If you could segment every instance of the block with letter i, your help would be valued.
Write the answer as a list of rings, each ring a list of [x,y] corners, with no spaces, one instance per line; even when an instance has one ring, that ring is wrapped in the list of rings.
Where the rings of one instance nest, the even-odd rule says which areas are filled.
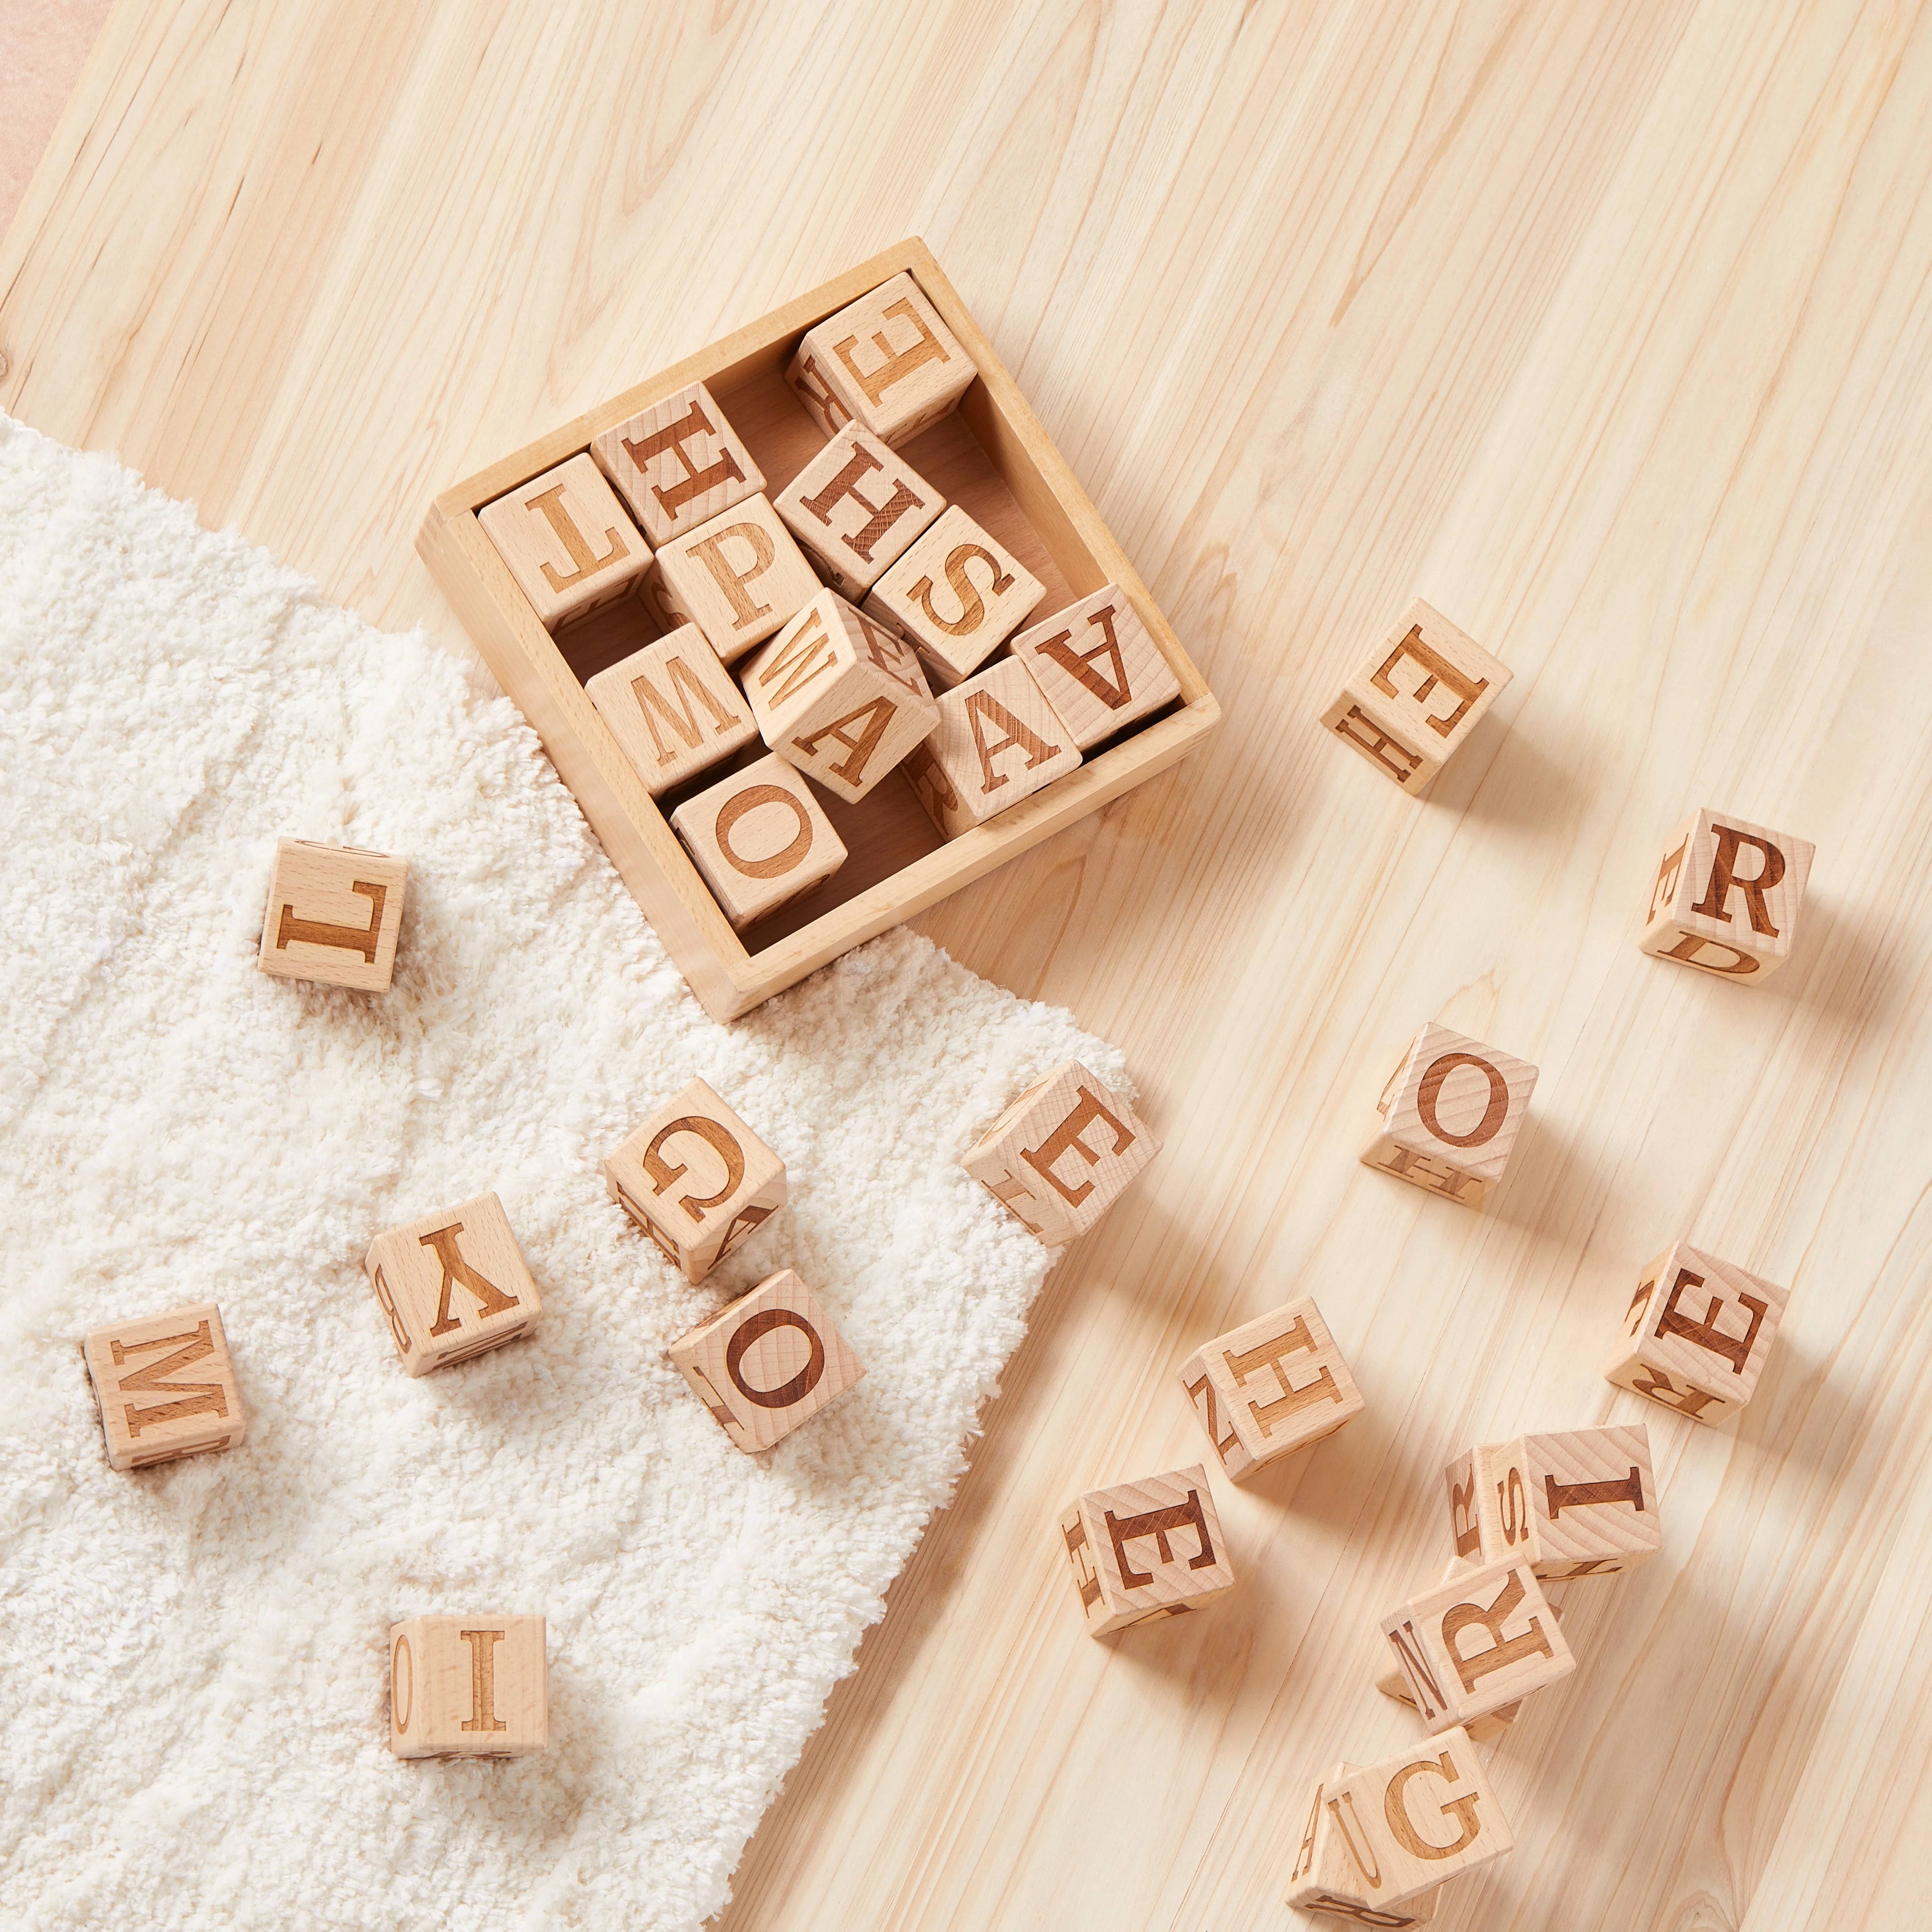
[[[652,561],[652,552],[590,454],[581,452],[479,509],[477,519],[547,629],[554,630],[634,592]]]
[[[403,1758],[524,1756],[545,1750],[549,1742],[546,1628],[542,1616],[423,1616],[391,1628],[391,1750]]]
[[[1120,586],[1110,584],[1022,632],[1012,640],[1012,654],[1029,669],[1083,753],[1180,695],[1178,680]]]
[[[1646,1429],[1639,1424],[1522,1436],[1508,1443],[1476,1446],[1448,1466],[1445,1474],[1456,1562],[1478,1567],[1514,1558],[1525,1559],[1544,1582],[1618,1574],[1648,1558],[1661,1545],[1661,1527]]]
[[[1468,1724],[1566,1677],[1574,1667],[1574,1657],[1528,1562],[1519,1558],[1453,1574],[1443,1584],[1390,1612],[1382,1620],[1382,1629],[1425,1725],[1433,1732]]]
[[[260,969],[272,976],[365,991],[384,991],[392,982],[403,910],[408,866],[404,860],[360,849],[283,838],[278,842],[258,956]]]
[[[813,421],[829,437],[854,420],[896,448],[950,412],[977,375],[976,368],[910,273],[902,272],[810,329],[804,334],[786,372],[786,380]]]
[[[740,930],[830,877],[846,861],[848,850],[797,769],[774,753],[738,770],[676,807],[669,820],[731,926]]]
[[[124,1472],[236,1445],[246,1432],[236,1378],[217,1304],[188,1306],[164,1314],[106,1324],[88,1332],[83,1342],[84,1357],[98,1404],[110,1467]]]
[[[480,1354],[525,1336],[542,1314],[541,1300],[499,1198],[492,1192],[377,1234],[366,1253],[364,1264],[398,1355],[410,1376],[419,1376]]]
[[[963,836],[1081,764],[1082,754],[1028,670],[1018,660],[1006,659],[938,695],[937,727],[904,762],[905,776],[935,826],[948,840]]]
[[[830,586],[853,602],[860,602],[886,569],[936,520],[946,506],[945,498],[890,446],[860,424],[848,424],[773,500],[774,508]]]
[[[1789,958],[1815,848],[1810,842],[1705,808],[1682,824],[1669,839],[1655,878],[1640,947],[1646,954],[1672,960],[1743,984],[1759,984]]]
[[[956,504],[945,511],[876,581],[862,606],[868,614],[905,637],[919,651],[935,686],[950,687],[970,676],[1024,620],[1045,596],[1045,586],[991,534]]]
[[[1190,1357],[1180,1370],[1181,1383],[1216,1450],[1225,1473],[1236,1480],[1330,1434],[1364,1411],[1364,1400],[1312,1298],[1302,1297],[1216,1338]]]
[[[585,689],[653,796],[657,797],[757,739],[757,724],[742,694],[698,628],[686,624],[590,678]]]
[[[1535,1066],[1432,1022],[1418,1033],[1385,1087],[1376,1108],[1384,1117],[1383,1131],[1360,1157],[1363,1162],[1466,1207],[1478,1207],[1504,1172],[1520,1130],[1538,1076]]]
[[[1180,1615],[1202,1607],[1232,1587],[1234,1578],[1204,1468],[1198,1465],[1082,1495],[1063,1516],[1059,1528],[1090,1636],[1101,1636],[1154,1618]]]
[[[1719,1422],[1750,1402],[1768,1357],[1790,1294],[1787,1289],[1679,1241],[1646,1269],[1626,1313],[1624,1334],[1606,1374],[1610,1382],[1704,1423]]]
[[[688,386],[593,439],[590,451],[597,464],[613,482],[652,544],[660,548],[765,489],[765,477],[702,382]]]

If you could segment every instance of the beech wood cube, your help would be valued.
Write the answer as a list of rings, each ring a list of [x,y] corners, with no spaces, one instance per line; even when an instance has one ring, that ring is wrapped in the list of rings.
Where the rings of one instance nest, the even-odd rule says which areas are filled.
[[[1013,638],[1012,656],[1027,666],[1083,752],[1090,752],[1116,732],[1180,697],[1178,680],[1120,586],[1110,583]]]
[[[1606,1372],[1608,1380],[1702,1422],[1715,1423],[1750,1402],[1771,1351],[1789,1296],[1789,1290],[1681,1241],[1672,1246],[1646,1270],[1624,1318],[1624,1336]]]
[[[690,384],[592,439],[591,450],[596,461],[618,490],[652,544],[660,549],[674,538],[687,535],[766,487],[764,475],[704,382]]]
[[[850,601],[860,602],[880,576],[946,508],[945,498],[892,448],[861,425],[854,422],[839,431],[773,500],[774,507],[827,584]]]
[[[1538,1070],[1512,1056],[1431,1022],[1418,1034],[1376,1104],[1384,1122],[1382,1132],[1360,1157],[1363,1162],[1466,1207],[1479,1207],[1491,1187],[1502,1178],[1527,1113]]]
[[[217,1304],[193,1304],[155,1316],[111,1323],[89,1331],[83,1341],[83,1355],[98,1401],[110,1467],[121,1473],[234,1446],[245,1436],[245,1424],[236,1376]]]
[[[1566,1677],[1574,1667],[1574,1658],[1527,1561],[1514,1559],[1454,1574],[1442,1585],[1390,1612],[1382,1620],[1382,1631],[1411,1686],[1420,1717],[1432,1732],[1465,1724]]]
[[[848,850],[796,768],[774,754],[744,767],[680,806],[670,814],[670,822],[689,852],[694,865],[734,928],[740,930],[832,875],[846,860]]]
[[[1648,1558],[1661,1545],[1661,1528],[1646,1429],[1640,1424],[1522,1436],[1508,1443],[1476,1446],[1445,1470],[1456,1559],[1478,1568],[1521,1558],[1544,1582],[1622,1572]]]
[[[821,586],[812,568],[764,494],[754,494],[691,532],[668,543],[658,554],[657,568],[673,600],[702,631],[723,662],[730,664],[783,627],[817,595]]]
[[[638,596],[650,622],[660,637],[668,637],[686,625],[694,626],[694,620],[666,581],[656,559],[640,580]]]
[[[908,272],[898,273],[804,333],[785,377],[809,415],[829,436],[855,420],[890,446],[899,446],[952,412],[978,373],[975,365]]]
[[[1190,1358],[1180,1370],[1180,1381],[1228,1476],[1237,1480],[1326,1436],[1363,1412],[1366,1403],[1313,1299],[1302,1296],[1213,1340]]]
[[[756,740],[758,728],[745,698],[698,628],[686,624],[590,677],[585,688],[655,798]]]
[[[386,990],[392,982],[404,907],[408,866],[404,860],[368,850],[284,838],[278,842],[258,956],[260,968],[273,976],[366,991]]]
[[[589,453],[584,452],[529,481],[477,512],[478,519],[547,629],[554,630],[633,593],[652,560],[652,553]]]
[[[500,1199],[493,1192],[377,1234],[365,1254],[364,1268],[405,1370],[413,1378],[469,1359],[526,1335],[542,1313],[542,1303]]]
[[[918,651],[935,686],[955,686],[977,669],[1024,621],[1045,596],[1045,586],[990,533],[956,505],[949,507],[877,580],[863,605],[866,613],[907,638]]]
[[[1808,841],[1705,808],[1686,820],[1671,836],[1654,881],[1640,948],[1643,952],[1748,985],[1760,984],[1790,958],[1815,847]]]
[[[546,1628],[542,1616],[425,1616],[394,1625],[391,1630],[391,1750],[400,1758],[518,1756],[542,1751],[549,1743]]]
[[[1082,754],[1024,665],[1009,658],[938,695],[938,722],[930,736],[904,760],[906,776],[933,824],[947,840],[962,836],[1079,766]]]
[[[1203,1466],[1198,1465],[1082,1495],[1065,1513],[1059,1526],[1090,1636],[1101,1636],[1156,1618],[1180,1615],[1202,1607],[1232,1587],[1234,1579]]]

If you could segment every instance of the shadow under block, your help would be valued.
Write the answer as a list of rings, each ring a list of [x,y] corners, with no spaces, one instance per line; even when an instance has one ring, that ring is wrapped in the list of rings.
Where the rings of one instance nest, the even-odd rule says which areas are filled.
[[[916,648],[934,684],[950,687],[969,676],[1021,625],[1046,595],[1044,585],[964,509],[956,505],[947,508],[876,581],[864,604],[866,612],[906,638]]]
[[[210,1303],[185,1306],[157,1316],[107,1324],[89,1332],[83,1340],[83,1355],[98,1400],[110,1468],[124,1472],[205,1452],[227,1449],[243,1440],[246,1428],[235,1373],[218,1305]]]
[[[525,1335],[542,1314],[542,1302],[499,1198],[493,1192],[377,1234],[366,1252],[364,1266],[407,1373],[416,1377],[485,1352]]]
[[[1063,1516],[1059,1526],[1090,1635],[1100,1637],[1156,1617],[1177,1616],[1202,1607],[1233,1586],[1234,1576],[1203,1466],[1198,1465],[1082,1495]]]
[[[902,272],[885,280],[805,333],[787,370],[785,379],[814,423],[829,437],[855,421],[890,446],[899,446],[952,412],[978,373],[966,351],[909,273]]]
[[[408,874],[406,860],[372,851],[284,838],[278,841],[257,962],[261,969],[273,976],[371,992],[386,990],[392,982]]]
[[[740,770],[678,807],[669,819],[721,909],[734,928],[741,928],[830,877],[845,862],[848,850],[798,771],[773,754]]]
[[[760,732],[772,752],[850,803],[858,802],[926,740],[938,725],[940,714],[911,646],[864,616],[836,592],[826,588],[744,666],[744,687]]]
[[[1706,808],[1698,812],[1672,835],[1653,885],[1640,950],[1746,984],[1759,984],[1790,958],[1815,847],[1808,841]]]
[[[695,1078],[673,1098],[654,1110],[602,1163],[608,1191],[671,1263],[694,1284],[701,1282],[720,1262],[739,1247],[789,1198],[785,1164],[704,1081]]]
[[[1749,1402],[1758,1383],[1788,1300],[1789,1290],[1679,1241],[1646,1268],[1626,1314],[1624,1336],[1606,1373],[1609,1381],[1700,1421],[1714,1424]]]
[[[1418,1034],[1376,1104],[1384,1118],[1383,1132],[1361,1156],[1363,1162],[1460,1204],[1479,1208],[1491,1186],[1502,1178],[1522,1124],[1538,1076],[1535,1066],[1431,1022]]]
[[[688,385],[592,439],[590,451],[597,464],[619,491],[651,544],[660,550],[673,539],[688,535],[742,501],[765,490],[765,476],[702,382]]]
[[[840,431],[772,500],[775,508],[828,585],[850,602],[860,602],[879,577],[947,507],[944,496],[892,448],[862,426],[852,423]]]
[[[1520,1558],[1544,1582],[1624,1572],[1654,1554],[1661,1544],[1661,1526],[1646,1430],[1641,1424],[1523,1436],[1508,1443],[1475,1446],[1444,1471],[1456,1562],[1479,1568]]]
[[[694,530],[667,544],[657,556],[657,568],[671,598],[703,632],[722,662],[728,665],[782,628],[817,595],[820,587],[818,576],[765,495],[752,496]]]
[[[1178,681],[1120,587],[1110,583],[1013,638],[1011,653],[1028,668],[1083,752],[1180,695]]]
[[[1126,1100],[1077,1061],[1069,1061],[1023,1092],[980,1136],[962,1158],[964,1168],[1048,1246],[1059,1246],[1093,1228],[1158,1151],[1160,1144]]]
[[[934,826],[949,840],[970,832],[1079,765],[1082,754],[1024,664],[1009,658],[938,694],[938,722],[930,736],[905,760],[906,776]]]
[[[580,453],[520,484],[478,512],[478,520],[546,628],[551,630],[632,593],[653,560],[651,550],[589,453]]]
[[[542,1616],[421,1616],[391,1628],[391,1750],[400,1757],[524,1756],[545,1750],[549,1743],[546,1628]]]
[[[1468,1722],[1463,1726],[1474,1742],[1490,1744],[1506,1733],[1520,1712],[1522,1700],[1519,1700]],[[1419,1712],[1416,1694],[1408,1676],[1400,1668],[1392,1668],[1376,1679],[1376,1687],[1379,1693]]]
[[[1180,1370],[1180,1381],[1229,1478],[1239,1481],[1265,1465],[1320,1440],[1364,1412],[1364,1401],[1312,1298],[1298,1298],[1213,1340],[1190,1357]]]
[[[749,1454],[766,1450],[855,1385],[866,1372],[827,1312],[794,1271],[787,1268],[768,1276],[749,1292],[672,1342],[666,1354],[737,1448]]]
[[[730,756],[758,737],[758,727],[745,698],[698,628],[687,623],[587,680],[585,688],[654,798]]]
[[[1528,1562],[1516,1559],[1454,1574],[1442,1584],[1391,1611],[1382,1619],[1382,1632],[1408,1681],[1423,1721],[1432,1731],[1467,1724],[1562,1678],[1574,1668],[1574,1659]]]

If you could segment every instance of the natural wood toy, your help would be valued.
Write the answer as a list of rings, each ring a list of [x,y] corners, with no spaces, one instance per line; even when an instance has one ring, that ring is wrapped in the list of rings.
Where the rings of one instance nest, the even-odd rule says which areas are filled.
[[[1508,669],[1429,604],[1417,600],[1324,712],[1322,722],[1412,795],[1422,794],[1466,739],[1512,675]]]
[[[596,463],[616,488],[652,544],[660,549],[766,488],[764,475],[702,382],[688,386],[592,439],[591,450]]]
[[[846,860],[848,850],[796,769],[774,754],[746,766],[676,808],[669,820],[733,927],[740,929],[832,875]]]
[[[1365,1402],[1312,1298],[1302,1296],[1219,1337],[1192,1354],[1179,1371],[1181,1383],[1219,1454],[1225,1474],[1239,1481],[1267,1464],[1322,1438],[1364,1411]]]
[[[584,687],[655,798],[734,753],[758,737],[758,727],[743,695],[699,628],[688,623],[590,677]]]
[[[948,840],[972,830],[1082,764],[1082,754],[1029,671],[1017,660],[1007,658],[938,695],[938,722],[928,738],[905,760],[905,775],[934,824]]]
[[[377,1234],[365,1254],[364,1267],[404,1367],[413,1378],[470,1358],[526,1335],[542,1313],[542,1304],[500,1199],[493,1192]]]
[[[1606,1372],[1608,1380],[1704,1423],[1714,1423],[1749,1402],[1756,1387],[1789,1298],[1789,1290],[1679,1241],[1646,1268],[1624,1318],[1625,1336]]]
[[[632,593],[652,561],[652,552],[588,452],[580,452],[478,510],[478,520],[547,628],[552,630]]]
[[[830,436],[855,419],[888,444],[898,446],[950,412],[976,376],[976,368],[909,273],[902,272],[806,332],[786,371],[786,380],[812,419]]]
[[[698,1284],[789,1198],[785,1164],[704,1081],[694,1078],[676,1095],[655,1109],[602,1164],[608,1192],[689,1281]]]
[[[524,1756],[542,1750],[549,1744],[546,1621],[540,1616],[422,1616],[392,1626],[390,1634],[392,1709],[390,1749],[400,1757]]]
[[[1060,1526],[1090,1635],[1100,1637],[1156,1617],[1177,1616],[1200,1608],[1232,1587],[1234,1579],[1203,1466],[1197,1465],[1082,1495],[1061,1517]]]
[[[1501,1178],[1520,1132],[1538,1074],[1535,1066],[1431,1022],[1418,1034],[1376,1103],[1385,1120],[1382,1132],[1360,1157],[1364,1162],[1465,1206],[1478,1207],[1494,1183]]]
[[[1060,1246],[1091,1228],[1159,1150],[1160,1144],[1125,1100],[1077,1061],[1068,1061],[1023,1092],[979,1137],[962,1158],[962,1166],[1048,1247]]]
[[[948,508],[878,578],[862,607],[868,614],[905,637],[918,650],[936,687],[952,686],[970,675],[1025,619],[1045,596],[1045,586],[962,508],[956,505]]]
[[[656,558],[640,580],[638,596],[650,622],[661,636],[668,636],[682,626],[695,623],[689,612],[685,609],[665,580]]]
[[[668,543],[658,554],[657,567],[671,598],[701,629],[722,662],[730,664],[786,625],[820,590],[818,578],[767,497],[756,494],[691,532]]]
[[[124,1472],[204,1452],[224,1450],[242,1441],[246,1428],[235,1373],[217,1304],[194,1304],[156,1316],[107,1324],[87,1334],[82,1352],[98,1401],[110,1468]]]
[[[850,802],[862,800],[935,730],[940,717],[915,652],[904,641],[863,616],[836,592],[826,588],[742,668],[745,690],[765,742],[782,758]]]
[[[892,448],[861,424],[851,422],[840,431],[773,500],[774,508],[829,585],[850,602],[860,602],[878,578],[946,508],[946,499]]]
[[[1179,682],[1120,586],[1109,584],[1020,633],[1012,640],[1012,655],[1027,666],[1083,752],[1180,696]]]
[[[391,984],[402,915],[407,872],[406,861],[374,851],[284,838],[278,841],[258,956],[260,968],[272,975],[365,991],[383,991]]]
[[[672,1342],[666,1354],[737,1448],[749,1454],[766,1450],[854,1386],[866,1372],[827,1312],[794,1271],[788,1268],[766,1277],[752,1290]]]
[[[1432,1732],[1466,1724],[1567,1676],[1574,1667],[1574,1658],[1528,1562],[1516,1558],[1453,1575],[1441,1585],[1385,1615],[1381,1628],[1408,1681],[1423,1721]]]
[[[1520,1699],[1466,1722],[1464,1727],[1478,1743],[1490,1743],[1503,1736],[1514,1722],[1521,1709],[1522,1700]],[[1419,1712],[1416,1693],[1407,1675],[1400,1666],[1393,1667],[1376,1681],[1378,1692]],[[1550,1616],[1560,1623],[1562,1607],[1552,1600],[1548,1605]],[[1460,1574],[1460,1565],[1450,1570],[1451,1576]]]
[[[1522,1436],[1508,1443],[1477,1446],[1449,1465],[1445,1472],[1456,1562],[1481,1568],[1516,1558],[1526,1560],[1543,1582],[1620,1573],[1646,1560],[1660,1546],[1661,1530],[1646,1430],[1640,1424]]]
[[[1685,821],[1670,837],[1653,886],[1640,950],[1749,985],[1760,984],[1789,958],[1815,847],[1808,841],[1706,808]]]

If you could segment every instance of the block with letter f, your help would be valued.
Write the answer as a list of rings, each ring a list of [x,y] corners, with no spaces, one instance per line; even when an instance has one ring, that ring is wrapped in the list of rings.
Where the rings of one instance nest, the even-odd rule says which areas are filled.
[[[1179,1615],[1201,1607],[1232,1587],[1234,1578],[1204,1468],[1198,1465],[1082,1495],[1062,1516],[1059,1532],[1090,1636],[1102,1636],[1152,1618]]]
[[[1816,847],[1804,839],[1706,808],[1685,821],[1671,836],[1654,878],[1640,948],[1646,954],[1677,962],[1744,985],[1758,985],[1789,958]]]
[[[1503,1444],[1477,1446],[1448,1466],[1445,1473],[1456,1562],[1475,1568],[1515,1558],[1526,1560],[1540,1580],[1546,1582],[1620,1573],[1649,1558],[1661,1545],[1660,1521],[1646,1429],[1640,1424],[1528,1436]]]
[[[1679,1241],[1646,1269],[1626,1312],[1624,1334],[1606,1372],[1607,1380],[1700,1421],[1714,1424],[1750,1402],[1768,1357],[1789,1297],[1788,1289]]]
[[[542,1303],[500,1198],[492,1192],[378,1234],[366,1252],[364,1265],[394,1347],[410,1376],[419,1376],[486,1352],[526,1335],[542,1314]]]
[[[1382,1132],[1360,1157],[1363,1162],[1466,1207],[1478,1207],[1504,1170],[1526,1115],[1538,1070],[1509,1054],[1431,1022],[1415,1037],[1376,1103],[1384,1119]]]

